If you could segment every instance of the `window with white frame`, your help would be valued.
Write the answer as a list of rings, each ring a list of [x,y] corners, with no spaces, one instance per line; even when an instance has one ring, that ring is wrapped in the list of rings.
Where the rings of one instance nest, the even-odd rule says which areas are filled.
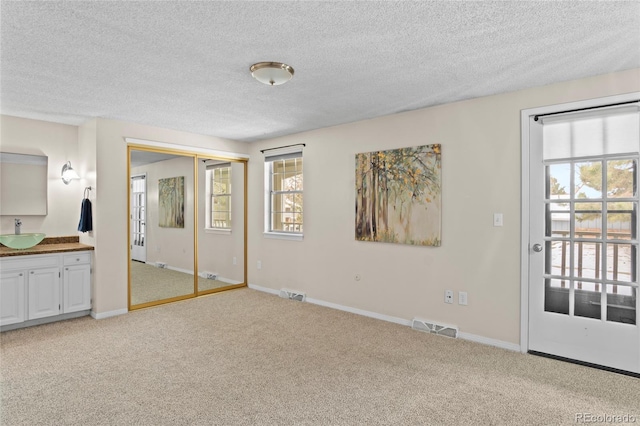
[[[232,228],[231,215],[231,198],[232,194],[231,181],[231,166],[229,162],[221,164],[207,165],[206,170],[207,186],[207,228],[212,229],[221,229],[226,230]]]
[[[281,154],[272,153],[265,156],[265,174],[266,190],[268,194],[265,223],[267,232],[297,235],[302,235],[303,231],[303,164],[302,151],[297,151]]]

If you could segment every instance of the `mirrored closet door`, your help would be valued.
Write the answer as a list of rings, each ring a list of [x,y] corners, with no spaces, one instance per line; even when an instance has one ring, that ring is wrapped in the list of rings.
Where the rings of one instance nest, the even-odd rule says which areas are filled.
[[[244,285],[245,279],[245,221],[246,165],[242,162],[199,157],[198,166],[198,240],[198,294],[203,294]]]
[[[244,160],[204,157],[196,153],[152,148],[144,146],[129,146],[129,309],[136,309],[175,301],[246,285],[246,239],[246,165]]]

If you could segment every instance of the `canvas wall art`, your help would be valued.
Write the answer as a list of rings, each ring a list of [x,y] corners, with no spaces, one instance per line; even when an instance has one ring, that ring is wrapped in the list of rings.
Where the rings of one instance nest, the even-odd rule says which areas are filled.
[[[167,228],[184,228],[184,176],[159,179],[159,226]]]
[[[440,246],[441,242],[441,144],[432,144],[405,148],[356,154],[356,175],[355,179],[356,201],[356,209],[355,232],[357,240],[427,246]]]

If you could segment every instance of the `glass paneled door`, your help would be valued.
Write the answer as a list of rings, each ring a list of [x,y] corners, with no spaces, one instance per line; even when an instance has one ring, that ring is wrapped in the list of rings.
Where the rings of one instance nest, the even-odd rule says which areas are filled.
[[[131,209],[130,213],[131,227],[131,259],[141,262],[146,262],[146,242],[145,244],[146,230],[146,174],[131,176]]]
[[[530,225],[529,276],[529,350],[550,354],[627,371],[640,372],[640,332],[638,326],[638,163],[640,116],[637,107],[631,110],[618,108],[591,111],[587,114],[569,114],[550,116],[537,121],[530,119]]]

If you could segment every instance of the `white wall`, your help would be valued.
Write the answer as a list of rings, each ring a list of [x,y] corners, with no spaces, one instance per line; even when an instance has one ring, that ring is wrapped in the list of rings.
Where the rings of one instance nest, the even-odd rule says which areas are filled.
[[[82,182],[78,180],[72,180],[68,186],[61,181],[61,168],[69,159],[75,170],[79,166],[78,147],[78,127],[2,115],[0,119],[0,151],[27,154],[44,155],[48,157],[48,214],[44,216],[19,216],[23,223],[21,232],[44,232],[48,237],[67,236],[76,236],[82,198]],[[14,233],[14,216],[0,216],[0,233]]]
[[[91,190],[86,192],[87,196],[91,202],[94,222],[99,221],[96,194],[98,190],[97,183],[97,170],[96,147],[97,141],[96,136],[97,120],[93,119],[78,127],[78,155],[79,159],[77,171],[80,177],[80,186],[83,192],[81,197],[85,197],[85,188],[91,187]],[[80,242],[84,244],[95,246],[96,242],[96,236],[95,231],[91,231],[84,233],[80,233]]]
[[[520,184],[521,180],[520,113],[522,109],[630,92],[640,90],[640,69],[438,106],[275,139],[250,145],[249,182],[249,233],[248,274],[249,283],[277,290],[283,287],[304,291],[311,298],[408,320],[419,317],[459,326],[460,331],[515,344],[519,344],[520,306]],[[442,144],[442,246],[438,248],[355,241],[355,153],[436,143]],[[304,142],[304,192],[305,232],[302,242],[267,239],[263,237],[264,167],[261,149]],[[443,303],[445,289],[468,292],[468,306],[453,305]],[[504,227],[493,227],[493,212],[504,213]],[[262,270],[257,269],[257,261],[262,261]]]

